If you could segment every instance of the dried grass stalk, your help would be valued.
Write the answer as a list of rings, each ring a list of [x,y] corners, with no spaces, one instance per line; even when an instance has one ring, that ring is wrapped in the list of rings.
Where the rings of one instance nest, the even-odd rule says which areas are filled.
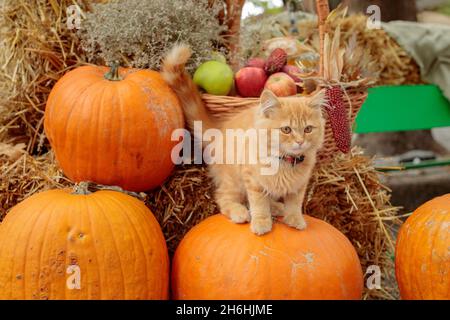
[[[14,137],[14,142],[23,142],[27,144],[27,151],[32,153],[42,151],[44,139],[43,130],[43,114],[47,97],[55,82],[68,70],[81,63],[85,59],[77,53],[79,42],[75,30],[68,30],[66,11],[67,7],[76,3],[71,0],[52,1],[40,0],[5,0],[1,2],[0,13],[0,140],[6,140],[7,136]],[[88,1],[76,1],[82,10],[86,10],[89,6]]]
[[[8,211],[11,208],[24,199],[38,192],[54,188],[64,188],[72,184],[64,177],[62,173],[57,167],[52,153],[48,153],[41,156],[34,157],[25,152],[18,157],[10,157],[8,153],[4,152],[0,154],[0,222]],[[15,148],[13,145],[9,147]]]

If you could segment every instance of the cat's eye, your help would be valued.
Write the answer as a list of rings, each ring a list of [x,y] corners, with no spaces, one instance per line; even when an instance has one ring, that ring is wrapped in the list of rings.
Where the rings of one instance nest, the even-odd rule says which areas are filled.
[[[285,127],[281,127],[280,129],[282,133],[286,134],[290,134],[292,131],[291,127],[287,126],[283,126]]]
[[[304,130],[305,133],[311,133],[313,129],[313,126],[309,125],[305,127]]]

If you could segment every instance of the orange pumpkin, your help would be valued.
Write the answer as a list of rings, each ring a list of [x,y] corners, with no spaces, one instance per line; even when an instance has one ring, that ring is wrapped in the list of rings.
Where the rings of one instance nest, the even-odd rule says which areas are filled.
[[[403,225],[399,232],[396,247],[396,257],[395,261],[396,276],[402,299],[415,300],[429,300],[436,299],[450,300],[450,193],[427,202],[416,209]]]
[[[346,237],[336,229],[322,220],[306,217],[308,228],[304,231],[299,231],[280,223],[275,223],[271,232],[263,236],[254,235],[246,225],[234,224],[222,215],[215,215],[205,220],[189,231],[176,250],[172,267],[172,291],[174,299],[245,299],[254,300],[277,299],[361,299],[363,287],[363,276],[359,259],[354,248]]]
[[[152,214],[143,203],[133,197],[112,191],[100,191],[87,195],[74,194],[69,190],[51,190],[34,195],[14,207],[6,217],[0,227],[0,299],[168,299],[169,259],[164,238],[158,223]]]
[[[58,81],[50,93],[45,110],[45,132],[56,155],[56,159],[66,175],[75,182],[90,181],[100,184],[119,186],[126,190],[137,191],[145,191],[160,185],[171,172],[174,166],[171,157],[172,148],[179,142],[171,141],[171,135],[174,130],[183,126],[182,110],[175,94],[163,80],[158,72],[148,70],[120,69],[115,65],[109,73],[107,67],[83,66],[69,72]]]

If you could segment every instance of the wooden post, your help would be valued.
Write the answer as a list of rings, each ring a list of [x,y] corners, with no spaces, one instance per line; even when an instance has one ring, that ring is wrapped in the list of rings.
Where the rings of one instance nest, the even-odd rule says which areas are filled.
[[[236,68],[238,61],[236,57],[239,50],[239,42],[242,10],[245,0],[226,0],[226,22],[228,27],[227,36],[227,40],[229,48],[231,59],[231,64],[232,68]]]
[[[316,9],[318,17],[318,21],[320,40],[320,53],[319,76],[323,76],[324,74],[324,63],[323,59],[324,53],[324,41],[326,30],[326,20],[329,13],[330,12],[328,0],[316,0]]]

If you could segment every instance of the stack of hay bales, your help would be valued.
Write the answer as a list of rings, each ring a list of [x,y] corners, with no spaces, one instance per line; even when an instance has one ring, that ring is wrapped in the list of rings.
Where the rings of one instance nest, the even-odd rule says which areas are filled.
[[[56,81],[67,71],[86,62],[84,54],[80,49],[77,34],[65,26],[65,14],[67,6],[73,4],[70,0],[54,1],[19,1],[5,0],[1,11],[2,48],[0,59],[1,116],[0,121],[0,213],[2,219],[10,208],[33,193],[52,188],[59,188],[72,185],[58,168],[51,152],[47,152],[42,126],[43,112],[48,94]],[[396,217],[397,209],[389,204],[390,191],[381,184],[371,159],[363,155],[358,148],[354,148],[350,154],[338,156],[331,162],[319,166],[314,173],[305,205],[305,212],[329,222],[348,236],[358,252],[364,268],[373,265],[379,266],[383,274],[383,290],[366,290],[365,298],[394,298],[397,294],[390,281],[393,275],[393,242],[390,230],[399,221]],[[204,166],[179,166],[168,180],[159,188],[148,193],[146,202],[161,224],[171,253],[187,231],[204,218],[217,212],[217,208],[212,198],[213,188]],[[88,2],[82,2],[82,10],[88,10]]]

